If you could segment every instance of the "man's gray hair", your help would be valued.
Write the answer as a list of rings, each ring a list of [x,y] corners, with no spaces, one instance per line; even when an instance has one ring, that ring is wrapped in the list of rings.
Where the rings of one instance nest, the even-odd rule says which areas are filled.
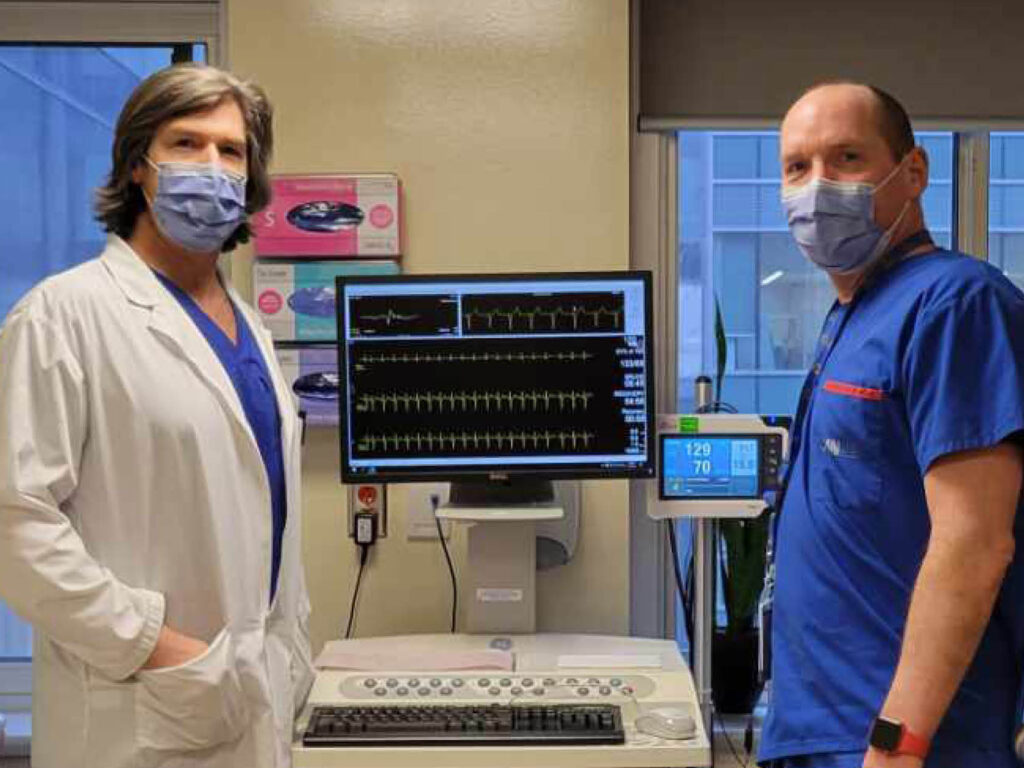
[[[273,144],[272,123],[272,108],[263,90],[254,83],[242,81],[231,73],[207,65],[191,63],[175,65],[156,72],[137,86],[123,108],[117,122],[112,152],[112,167],[106,184],[97,190],[95,205],[96,216],[105,230],[126,238],[131,236],[138,217],[147,205],[140,186],[132,180],[132,171],[141,164],[159,127],[170,120],[215,108],[226,98],[234,99],[241,110],[245,124],[247,165],[246,210],[250,215],[264,208],[270,202],[271,190],[268,169]],[[243,223],[227,240],[221,250],[230,251],[239,243],[248,242],[251,233],[249,223]]]

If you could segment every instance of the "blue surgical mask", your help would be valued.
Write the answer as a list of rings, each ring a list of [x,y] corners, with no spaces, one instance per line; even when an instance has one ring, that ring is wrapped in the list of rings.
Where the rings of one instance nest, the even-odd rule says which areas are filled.
[[[245,197],[246,177],[226,170],[215,164],[201,163],[155,163],[147,157],[146,160],[158,173],[157,189],[154,198],[148,201],[158,228],[165,237],[185,249],[202,253],[219,252],[224,243],[245,220]]]
[[[911,206],[909,199],[894,223],[886,230],[882,230],[874,220],[874,194],[889,182],[903,165],[902,160],[883,181],[876,185],[858,182],[840,182],[819,177],[799,187],[783,188],[782,203],[792,235],[803,253],[816,265],[833,274],[851,274],[866,268],[887,250],[894,232]]]

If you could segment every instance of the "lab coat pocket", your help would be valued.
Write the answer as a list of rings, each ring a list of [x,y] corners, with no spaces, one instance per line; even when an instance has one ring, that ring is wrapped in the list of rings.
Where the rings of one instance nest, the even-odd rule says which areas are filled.
[[[237,671],[233,642],[227,630],[221,630],[204,654],[180,666],[140,671],[137,675],[139,684],[136,696],[136,723],[138,743],[141,748],[166,752],[179,752],[205,749],[237,739],[249,723],[249,712]]]

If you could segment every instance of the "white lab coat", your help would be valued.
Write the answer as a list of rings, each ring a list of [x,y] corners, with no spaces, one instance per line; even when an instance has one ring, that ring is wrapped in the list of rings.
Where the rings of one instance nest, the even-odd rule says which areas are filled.
[[[275,361],[271,339],[252,311],[233,296],[252,329],[272,375],[281,416],[288,510],[278,591],[273,606],[269,606],[272,531],[268,482],[258,448],[230,379],[192,320],[124,241],[111,236],[101,257],[43,282],[14,308],[0,335],[0,597],[35,626],[32,764],[37,768],[282,768],[290,764],[289,748],[295,712],[313,681],[306,627],[309,608],[300,561],[300,426],[294,399]],[[211,643],[208,653],[180,667],[140,672],[163,624]]]

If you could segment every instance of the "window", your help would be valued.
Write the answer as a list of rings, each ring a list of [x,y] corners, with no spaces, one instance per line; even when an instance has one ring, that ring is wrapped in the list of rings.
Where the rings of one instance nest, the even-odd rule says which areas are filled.
[[[93,45],[0,45],[0,158],[0,287],[0,318],[4,317],[17,300],[42,279],[99,254],[106,237],[92,216],[92,193],[109,172],[114,124],[126,97],[145,76],[176,61],[206,59],[202,44],[106,47]],[[17,747],[27,734],[30,685],[31,629],[0,602],[0,712],[9,712],[8,741]]]
[[[990,136],[989,221],[989,260],[1020,288],[1024,289],[1024,133],[993,132]]]

